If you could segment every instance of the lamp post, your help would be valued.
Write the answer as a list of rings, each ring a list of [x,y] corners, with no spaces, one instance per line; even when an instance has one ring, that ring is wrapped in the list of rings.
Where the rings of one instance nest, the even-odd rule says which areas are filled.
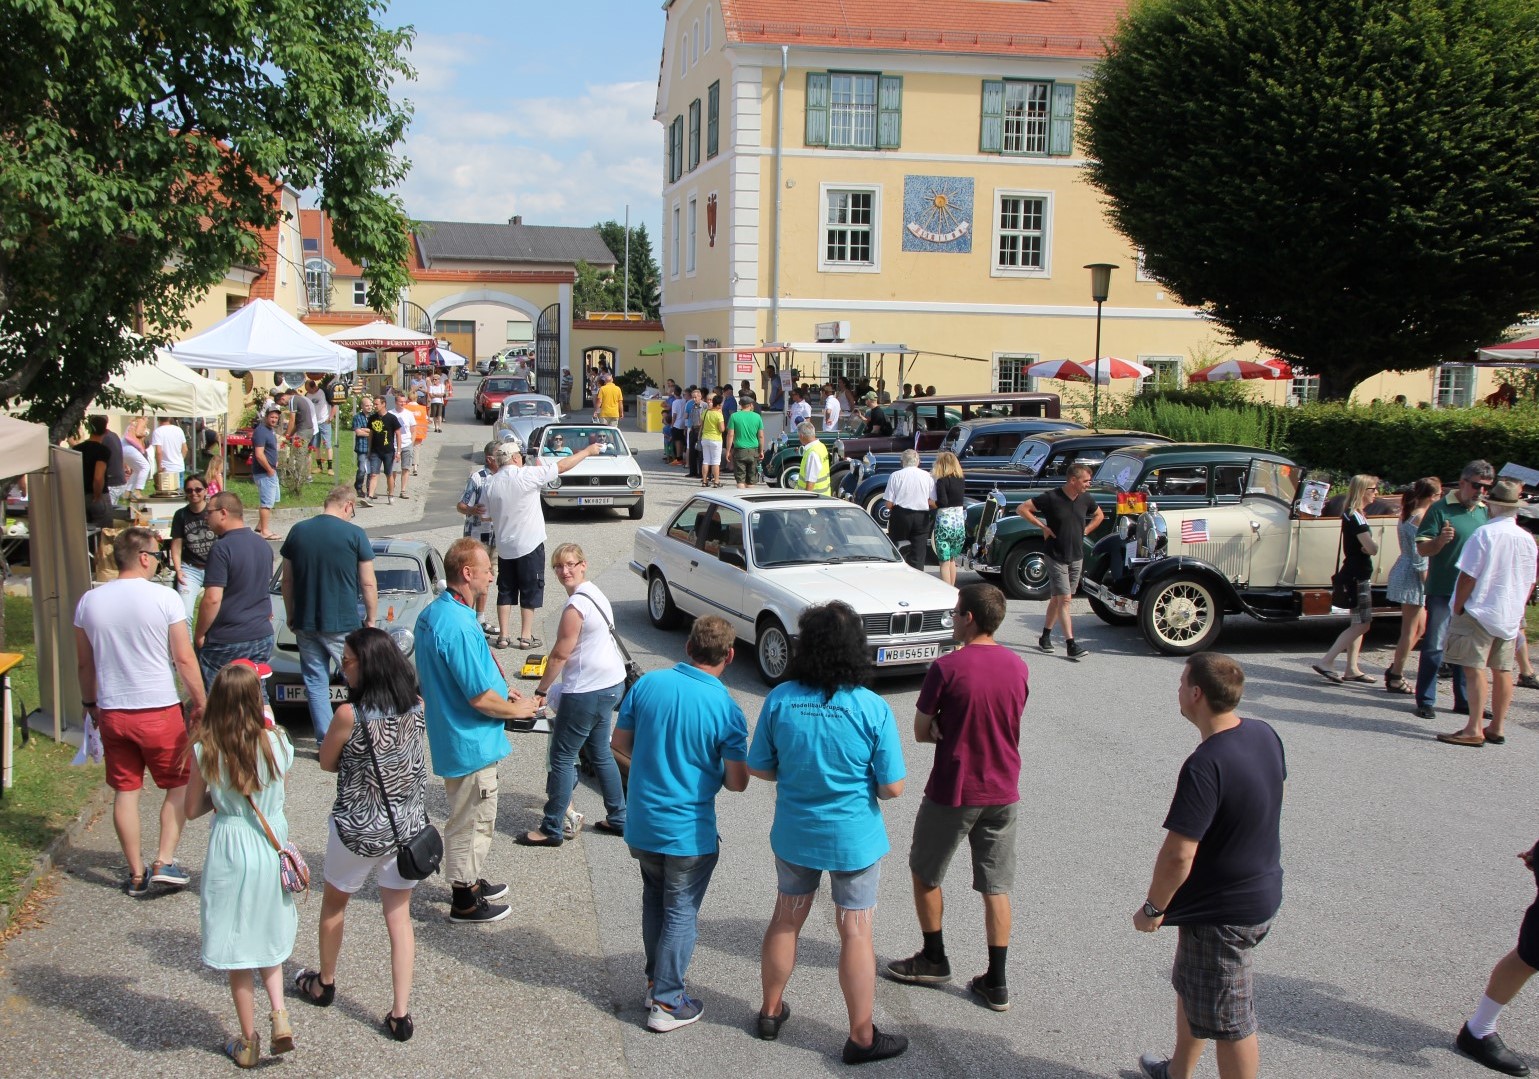
[[[1092,429],[1096,429],[1098,422],[1099,372],[1098,364],[1101,357],[1101,324],[1102,306],[1109,296],[1109,286],[1112,271],[1118,268],[1115,264],[1095,263],[1083,267],[1091,271],[1091,285],[1092,297],[1096,305],[1096,322],[1095,349],[1092,365],[1093,400],[1092,407]]]

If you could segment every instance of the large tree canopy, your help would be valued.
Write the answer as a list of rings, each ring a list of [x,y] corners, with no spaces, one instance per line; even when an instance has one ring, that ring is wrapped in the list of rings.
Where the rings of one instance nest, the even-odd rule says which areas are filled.
[[[1357,382],[1379,371],[1413,369],[1466,355],[1539,305],[1539,5],[1530,0],[1134,0],[1089,87],[1087,148],[1092,182],[1106,195],[1113,224],[1145,252],[1146,270],[1187,304],[1203,308],[1236,341],[1253,341],[1321,376],[1325,396],[1346,396]]]
[[[385,6],[377,0],[159,0],[0,0],[0,261],[0,403],[24,403],[27,417],[48,424],[58,439],[76,428],[85,407],[120,369],[186,329],[185,311],[233,266],[263,263],[259,232],[280,219],[273,181],[319,192],[321,206],[332,215],[338,248],[356,261],[368,260],[370,305],[388,311],[407,279],[408,233],[400,198],[386,192],[409,168],[395,150],[410,113],[388,96],[392,81],[412,75],[403,57],[412,37],[409,29],[386,29],[375,21]]]

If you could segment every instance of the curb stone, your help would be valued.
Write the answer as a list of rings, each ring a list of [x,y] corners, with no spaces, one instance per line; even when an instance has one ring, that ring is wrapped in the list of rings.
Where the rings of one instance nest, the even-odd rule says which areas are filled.
[[[109,807],[112,799],[112,790],[103,784],[88,800],[74,820],[36,857],[32,870],[21,882],[16,896],[11,904],[0,904],[0,933],[9,928],[13,916],[24,904],[38,884],[54,867],[59,855],[65,847],[72,844],[82,832],[91,827]]]

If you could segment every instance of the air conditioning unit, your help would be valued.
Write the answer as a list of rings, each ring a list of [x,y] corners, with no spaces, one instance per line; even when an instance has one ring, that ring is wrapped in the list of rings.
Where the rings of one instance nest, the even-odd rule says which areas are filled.
[[[851,325],[848,320],[825,322],[815,324],[815,340],[819,342],[841,342],[848,341],[851,336]]]

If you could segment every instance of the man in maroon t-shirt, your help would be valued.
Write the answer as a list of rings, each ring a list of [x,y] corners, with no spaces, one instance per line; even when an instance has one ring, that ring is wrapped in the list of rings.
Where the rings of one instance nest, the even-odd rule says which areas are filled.
[[[1005,969],[1011,925],[1010,889],[1013,885],[1020,760],[1020,725],[1028,695],[1029,672],[1024,660],[992,639],[1007,610],[1003,592],[989,584],[971,584],[959,590],[952,633],[960,648],[931,665],[917,701],[915,740],[936,745],[934,762],[915,824],[909,862],[924,948],[914,956],[889,963],[887,970],[894,979],[915,984],[937,984],[951,980],[942,934],[942,880],[958,846],[965,837],[972,855],[974,889],[983,895],[989,970],[971,979],[970,990],[986,1006],[998,1012],[1009,1008]]]

